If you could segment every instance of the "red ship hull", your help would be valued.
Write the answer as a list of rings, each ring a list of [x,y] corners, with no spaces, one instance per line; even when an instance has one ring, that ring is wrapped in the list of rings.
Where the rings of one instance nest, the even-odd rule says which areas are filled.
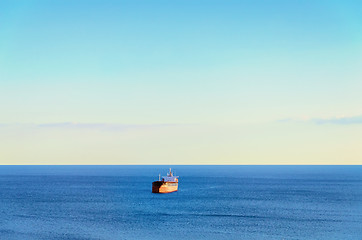
[[[178,182],[168,182],[160,181],[156,181],[152,183],[152,193],[167,193],[174,192],[178,190]]]

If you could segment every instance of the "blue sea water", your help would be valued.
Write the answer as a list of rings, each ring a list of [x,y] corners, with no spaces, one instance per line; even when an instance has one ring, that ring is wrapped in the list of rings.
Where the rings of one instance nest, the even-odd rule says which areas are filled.
[[[362,166],[172,166],[180,177],[179,192],[165,194],[151,194],[151,182],[158,179],[158,173],[165,174],[169,166],[158,166],[0,166],[0,239],[24,239],[28,240],[53,239],[113,239],[269,239],[362,239]]]

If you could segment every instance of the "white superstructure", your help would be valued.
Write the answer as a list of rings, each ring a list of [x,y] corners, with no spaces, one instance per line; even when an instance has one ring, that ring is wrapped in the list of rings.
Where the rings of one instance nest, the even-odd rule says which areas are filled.
[[[163,176],[163,181],[168,182],[178,182],[178,177],[180,176],[173,176],[173,174],[171,170],[171,167],[169,170],[169,173],[167,173],[167,176]]]

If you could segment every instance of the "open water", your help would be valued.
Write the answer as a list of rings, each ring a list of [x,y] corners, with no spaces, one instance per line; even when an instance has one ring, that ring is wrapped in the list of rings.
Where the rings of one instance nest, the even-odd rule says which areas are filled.
[[[169,166],[0,166],[0,239],[23,239],[27,240],[54,239],[105,239],[236,239],[362,239],[362,166],[172,166],[179,176],[179,192],[165,194],[151,194],[151,182],[158,179],[158,173],[165,175]]]

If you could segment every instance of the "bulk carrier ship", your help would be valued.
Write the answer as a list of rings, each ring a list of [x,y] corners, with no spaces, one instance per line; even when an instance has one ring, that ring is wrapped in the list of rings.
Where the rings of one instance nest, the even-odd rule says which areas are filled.
[[[174,192],[178,190],[178,176],[173,176],[173,174],[170,167],[169,173],[167,175],[162,177],[162,181],[160,178],[160,174],[159,176],[159,180],[152,183],[152,193],[167,193]]]

